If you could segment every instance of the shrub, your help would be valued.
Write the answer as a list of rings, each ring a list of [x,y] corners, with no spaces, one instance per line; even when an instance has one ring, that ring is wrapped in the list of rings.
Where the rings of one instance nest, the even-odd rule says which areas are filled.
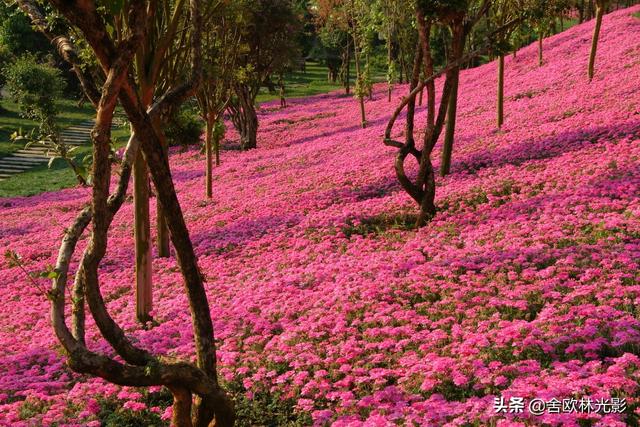
[[[203,123],[198,114],[189,106],[183,106],[171,119],[165,128],[165,135],[169,144],[173,146],[178,145],[185,146],[199,144],[203,130]]]
[[[40,122],[41,126],[52,125],[57,111],[56,100],[60,98],[65,87],[65,82],[59,69],[44,64],[38,63],[33,55],[24,55],[6,67],[4,74],[8,91],[19,106],[22,116]]]

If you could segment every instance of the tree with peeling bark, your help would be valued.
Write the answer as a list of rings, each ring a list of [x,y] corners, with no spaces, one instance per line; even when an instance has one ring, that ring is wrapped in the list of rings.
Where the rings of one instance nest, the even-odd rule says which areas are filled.
[[[240,133],[240,147],[244,150],[257,148],[258,117],[255,103],[260,88],[273,74],[277,74],[283,67],[287,67],[298,55],[297,35],[300,30],[299,16],[295,12],[294,4],[289,0],[244,0],[237,3],[239,10],[236,24],[240,34],[240,43],[236,65],[236,72],[233,84],[233,94],[228,105],[228,110],[235,128]]]
[[[53,329],[67,356],[69,366],[76,372],[95,375],[118,385],[145,387],[150,386],[166,386],[173,395],[173,426],[230,426],[235,423],[232,403],[218,384],[212,320],[201,274],[173,183],[166,153],[154,122],[157,116],[164,116],[188,97],[193,96],[201,81],[201,6],[199,0],[189,0],[191,75],[150,106],[144,105],[139,98],[140,88],[131,72],[136,53],[153,30],[154,1],[133,0],[122,6],[121,14],[127,21],[126,30],[116,36],[112,24],[113,14],[90,0],[51,0],[50,4],[67,22],[75,34],[81,34],[99,62],[102,76],[98,81],[82,67],[70,36],[48,26],[46,17],[38,4],[30,0],[18,0],[19,6],[30,18],[35,27],[50,39],[62,57],[70,63],[77,74],[87,97],[96,108],[96,122],[91,134],[93,157],[91,204],[81,211],[65,232],[56,264],[52,288],[48,291]],[[155,356],[132,341],[108,312],[101,292],[99,267],[107,252],[108,232],[115,215],[123,204],[131,175],[132,164],[139,150],[143,152],[163,209],[183,278],[192,318],[197,364],[193,364]],[[119,100],[135,132],[127,145],[120,167],[119,181],[111,194],[110,132],[115,108]],[[87,306],[102,336],[118,355],[118,359],[90,350],[85,343],[85,319]],[[89,239],[75,274],[69,311],[66,300],[68,274],[77,243],[90,226]]]

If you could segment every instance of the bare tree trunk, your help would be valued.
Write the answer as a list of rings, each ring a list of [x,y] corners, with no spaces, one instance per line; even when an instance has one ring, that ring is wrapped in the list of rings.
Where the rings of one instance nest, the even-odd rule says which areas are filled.
[[[139,322],[145,323],[151,320],[152,300],[152,277],[150,223],[149,212],[149,202],[150,190],[147,166],[141,152],[135,159],[133,176],[134,178],[134,224],[135,246],[136,264],[135,268],[136,282],[136,317]]]
[[[391,31],[389,28],[387,38],[387,54],[388,68],[391,69],[393,60],[392,55]],[[391,79],[392,76],[390,74],[388,84],[388,102],[391,102],[392,97],[393,83]]]
[[[350,54],[350,43],[348,39],[347,41],[346,50],[344,58],[344,75],[345,93],[348,95],[350,92],[350,59],[351,61]]]
[[[498,73],[497,96],[497,124],[498,128],[501,128],[504,122],[504,55],[500,54],[498,61]]]
[[[207,118],[206,125],[205,141],[206,161],[206,194],[207,198],[212,199],[212,140],[213,124],[211,118]]]
[[[596,1],[596,21],[593,34],[591,49],[589,59],[588,72],[588,76],[590,82],[594,76],[595,63],[598,41],[601,28],[602,20],[604,12],[604,2],[600,0]]]
[[[363,87],[362,75],[360,67],[360,58],[358,46],[357,41],[354,34],[354,54],[356,74],[356,78],[358,82],[360,93],[357,94],[360,108],[361,120],[361,127],[366,129],[366,111],[365,111]]]
[[[447,111],[447,118],[443,148],[441,160],[440,175],[444,176],[450,173],[452,152],[454,142],[457,113],[458,89],[459,85],[460,67],[457,67],[451,75],[451,94],[449,99],[449,103]],[[459,61],[464,52],[466,37],[464,26],[461,21],[453,25],[452,44],[450,62]]]
[[[452,153],[453,149],[455,131],[457,111],[458,88],[459,84],[459,76],[460,72],[458,68],[455,78],[452,82],[452,89],[447,112],[447,120],[440,169],[440,175],[444,177],[450,173]]]
[[[228,109],[235,127],[238,131],[241,139],[240,141],[241,149],[245,150],[257,148],[257,138],[258,120],[251,88],[247,85],[243,84],[235,87],[236,100],[229,103]]]
[[[165,258],[170,257],[170,240],[163,209],[161,204],[158,198],[156,198],[156,248],[158,257]],[[159,115],[153,119],[153,124],[157,134],[160,139],[162,144],[162,148],[168,156],[168,144],[163,132]]]
[[[538,35],[538,62],[540,67],[543,66],[543,34],[541,30]]]

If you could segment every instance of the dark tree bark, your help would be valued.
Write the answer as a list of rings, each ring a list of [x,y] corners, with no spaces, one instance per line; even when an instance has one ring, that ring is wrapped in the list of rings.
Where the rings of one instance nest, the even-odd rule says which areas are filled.
[[[255,149],[257,146],[257,139],[258,121],[255,103],[255,90],[248,85],[244,84],[237,84],[234,89],[235,97],[230,101],[228,109],[233,123],[240,135],[240,144],[242,150]]]
[[[497,91],[497,124],[498,128],[501,128],[504,122],[504,55],[500,54],[498,58],[498,68]]]
[[[445,176],[450,173],[452,153],[455,136],[455,130],[457,114],[458,91],[460,71],[460,67],[456,67],[452,76],[452,82],[451,93],[447,113],[447,119],[441,161],[440,172],[441,176]],[[458,21],[452,25],[452,56],[450,61],[457,61],[462,57],[464,50],[464,46],[466,39],[466,35],[464,26],[462,22]]]

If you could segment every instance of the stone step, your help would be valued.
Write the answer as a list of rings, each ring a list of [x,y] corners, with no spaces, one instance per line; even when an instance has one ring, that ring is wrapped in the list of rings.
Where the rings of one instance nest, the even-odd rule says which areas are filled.
[[[71,130],[66,130],[60,133],[63,135],[86,136],[90,135],[90,131],[74,130],[69,129]]]
[[[46,155],[47,151],[46,149],[38,149],[29,148],[25,149],[21,149],[14,152],[14,153],[29,154],[35,154]]]
[[[4,158],[3,160],[8,161],[6,160],[11,161],[15,163],[20,163],[24,164],[35,163],[35,164],[44,162],[48,161],[48,158],[44,157],[21,156],[19,155],[12,155],[12,156]]]
[[[14,175],[4,174],[0,173],[0,178],[5,178],[3,179],[9,178]]]
[[[83,133],[87,134],[90,133],[93,128],[93,126],[81,127],[74,126],[72,127],[66,128],[60,133]]]
[[[36,155],[28,153],[26,153],[28,154],[15,152],[11,154],[14,157],[18,157],[22,158],[33,159],[48,160],[48,157],[39,155]]]
[[[25,170],[13,170],[0,168],[0,174],[4,174],[13,175],[23,172]]]
[[[21,171],[29,169],[32,166],[28,165],[24,165],[8,163],[4,163],[0,161],[0,170],[8,170]]]
[[[39,163],[44,160],[21,157],[8,156],[1,159],[0,160],[1,163],[24,164],[26,164]]]

